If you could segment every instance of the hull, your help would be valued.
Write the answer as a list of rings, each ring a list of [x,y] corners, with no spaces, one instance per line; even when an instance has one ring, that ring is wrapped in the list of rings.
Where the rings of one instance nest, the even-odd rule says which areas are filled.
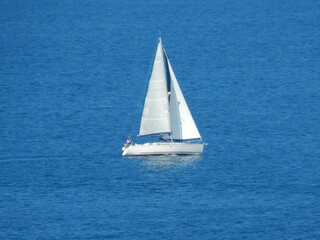
[[[122,155],[125,156],[132,156],[153,155],[158,155],[179,154],[192,155],[197,154],[201,154],[203,153],[204,143],[189,143],[161,142],[155,142],[153,143],[137,144],[133,144],[126,147],[123,147],[123,151]]]

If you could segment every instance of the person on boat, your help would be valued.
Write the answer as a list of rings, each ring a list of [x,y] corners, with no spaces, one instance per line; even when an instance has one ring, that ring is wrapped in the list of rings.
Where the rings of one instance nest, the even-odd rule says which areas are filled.
[[[125,148],[131,144],[131,139],[129,136],[124,145]]]

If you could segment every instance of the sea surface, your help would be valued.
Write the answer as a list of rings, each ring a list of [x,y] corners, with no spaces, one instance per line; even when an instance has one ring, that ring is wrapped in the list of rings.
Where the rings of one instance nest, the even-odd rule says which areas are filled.
[[[203,0],[199,1],[153,0],[148,1],[112,0],[35,0],[31,1],[1,0],[0,6],[0,239],[146,239],[201,240],[212,239],[235,240],[241,239],[256,240],[284,239],[320,240],[320,8],[320,2],[316,0],[240,0]],[[122,147],[127,135],[137,135],[145,95],[159,36],[161,37],[189,106],[206,145],[203,156],[121,157]]]

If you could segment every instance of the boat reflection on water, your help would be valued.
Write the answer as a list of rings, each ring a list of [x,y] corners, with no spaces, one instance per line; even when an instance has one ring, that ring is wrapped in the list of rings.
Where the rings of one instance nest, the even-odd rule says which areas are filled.
[[[202,159],[202,155],[148,155],[150,156],[128,157],[128,158],[141,160],[141,165],[143,165],[152,168],[164,168],[162,169],[168,168],[183,167],[188,166]]]

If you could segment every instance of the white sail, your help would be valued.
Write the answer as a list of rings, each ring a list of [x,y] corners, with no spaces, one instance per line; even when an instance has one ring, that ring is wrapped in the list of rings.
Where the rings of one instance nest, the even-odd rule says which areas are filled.
[[[170,120],[167,81],[163,50],[161,39],[159,41],[155,58],[152,72],[145,101],[141,122],[139,135],[141,136],[158,134],[167,133],[171,133]]]
[[[175,140],[189,141],[196,140],[201,140],[201,136],[199,132],[189,109],[184,97],[177,80],[169,60],[166,55],[167,63],[171,80],[171,84],[170,105],[169,103],[170,109],[171,129],[172,135],[172,139]]]

